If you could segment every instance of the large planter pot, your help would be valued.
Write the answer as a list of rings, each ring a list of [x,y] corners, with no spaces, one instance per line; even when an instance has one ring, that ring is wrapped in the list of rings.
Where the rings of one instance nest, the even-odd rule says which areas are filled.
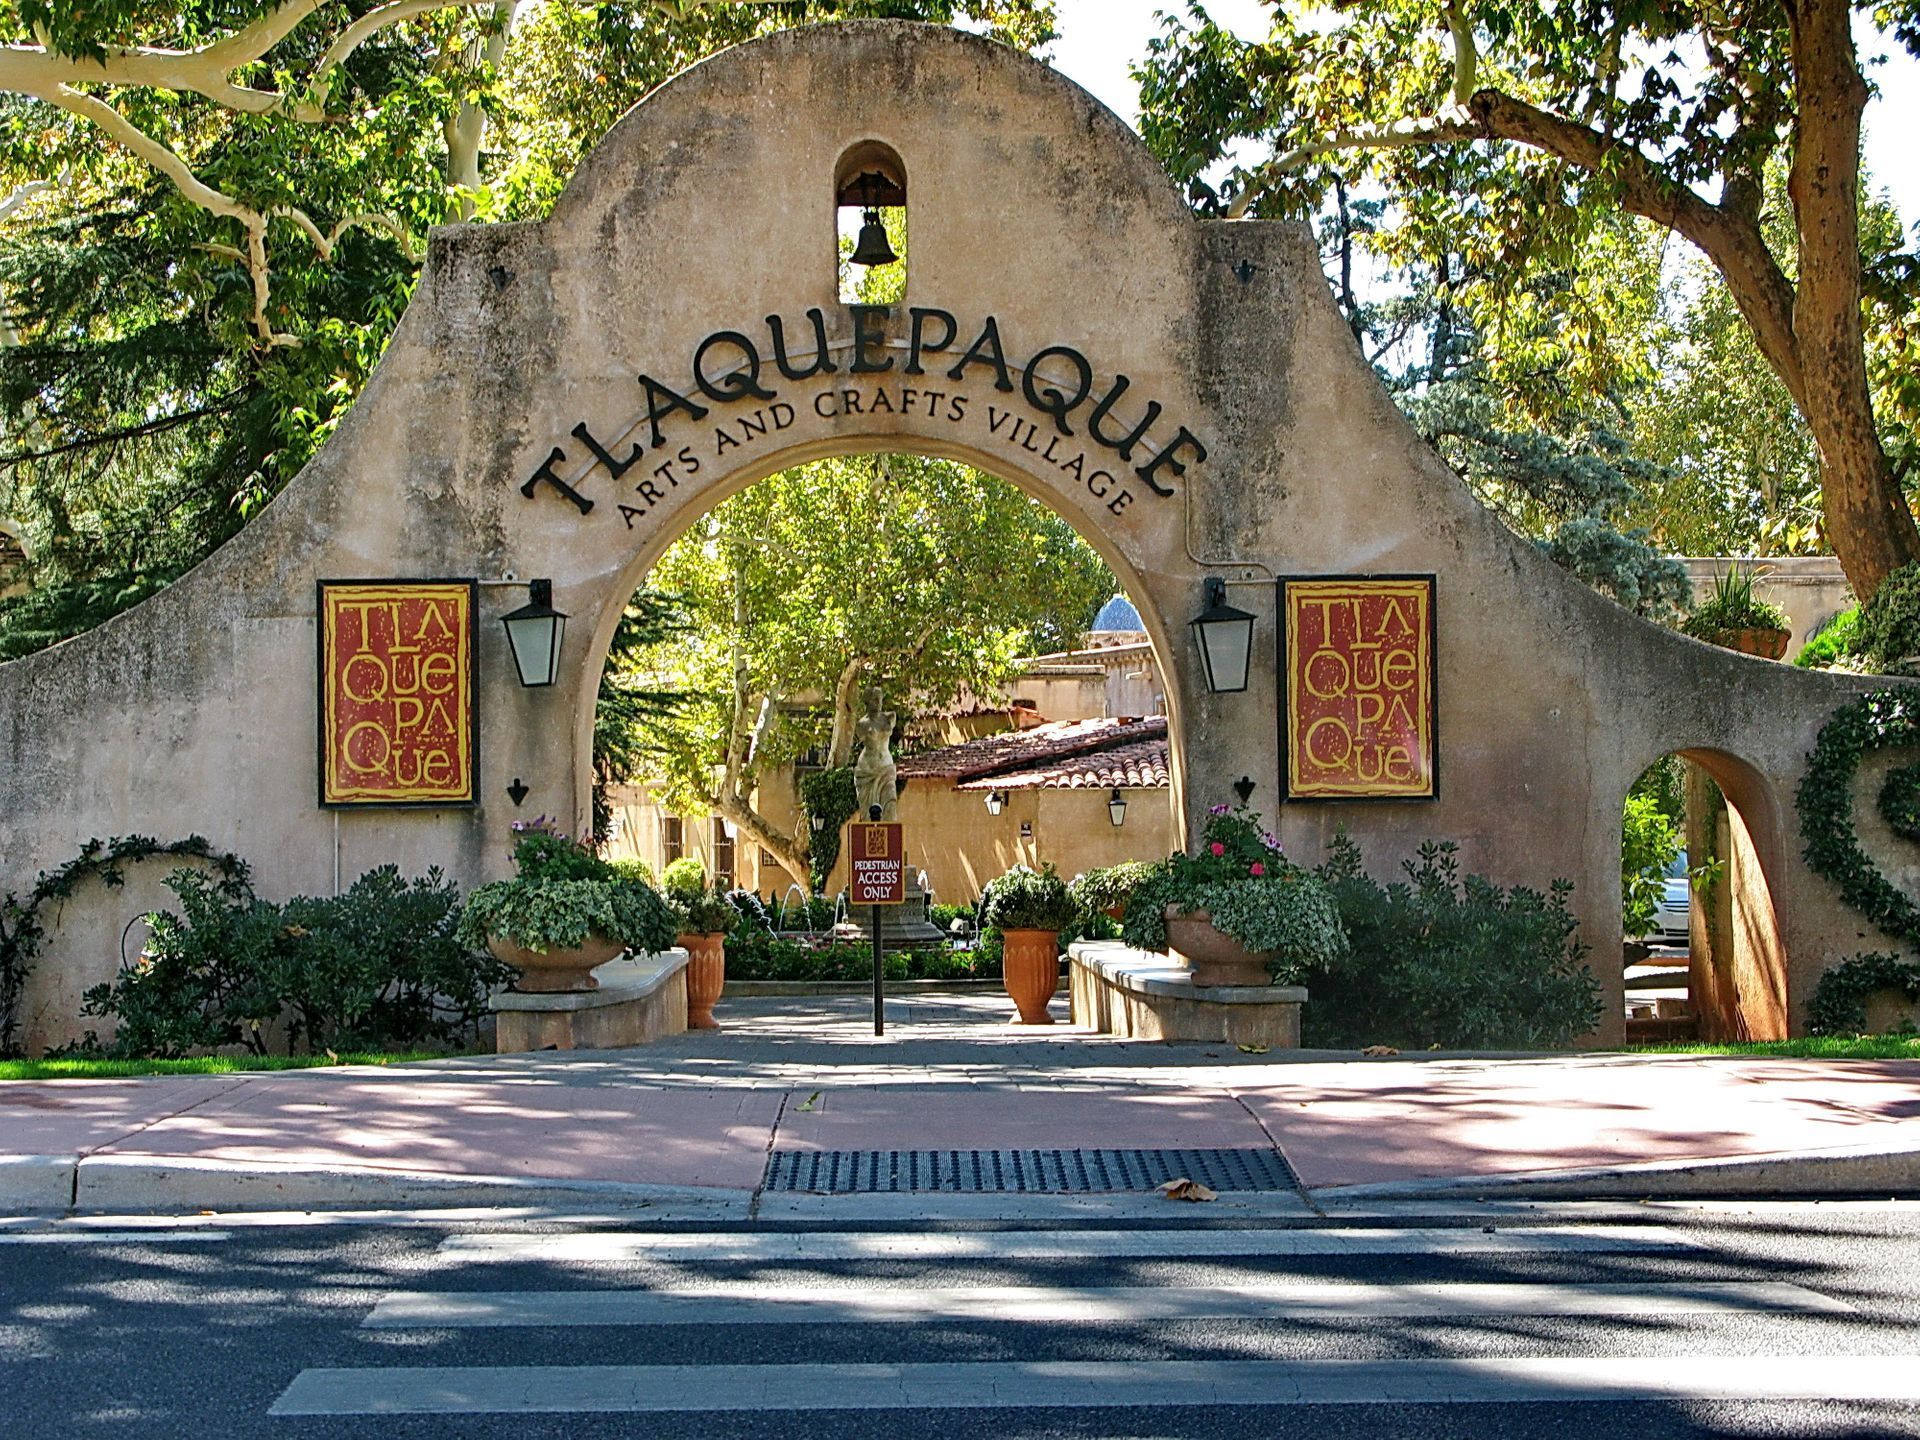
[[[1019,1011],[1019,1024],[1053,1024],[1048,1006],[1057,988],[1059,975],[1057,931],[1049,930],[1005,929],[1003,933],[1003,984]]]
[[[725,932],[681,934],[676,941],[689,955],[686,976],[688,1023],[690,1029],[720,1028],[712,1013],[713,1006],[723,995],[725,976]]]
[[[1785,654],[1791,639],[1791,631],[1771,628],[1747,628],[1719,632],[1712,637],[1715,644],[1743,653],[1770,660],[1780,660]]]
[[[1274,953],[1251,951],[1213,926],[1209,912],[1186,912],[1170,906],[1164,911],[1168,950],[1174,961],[1190,969],[1195,986],[1268,986],[1271,982],[1268,965]]]
[[[569,949],[530,950],[505,937],[488,935],[488,948],[495,957],[520,969],[521,973],[513,987],[523,992],[560,992],[593,990],[599,986],[591,970],[622,953],[626,947],[619,941],[601,935],[590,935],[581,946]]]

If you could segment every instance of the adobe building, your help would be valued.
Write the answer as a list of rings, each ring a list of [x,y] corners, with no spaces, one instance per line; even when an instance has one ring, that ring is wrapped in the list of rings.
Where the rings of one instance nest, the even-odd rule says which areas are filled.
[[[95,631],[0,669],[0,845],[6,888],[21,891],[96,835],[200,836],[250,862],[262,894],[327,893],[382,862],[476,884],[507,870],[510,822],[542,813],[586,821],[595,689],[621,606],[693,518],[763,476],[815,457],[873,450],[943,455],[1004,477],[1075,524],[1117,574],[1162,665],[1176,839],[1245,778],[1293,856],[1311,860],[1344,825],[1383,875],[1430,838],[1457,840],[1464,866],[1511,885],[1567,879],[1607,1002],[1598,1042],[1621,1036],[1619,851],[1622,796],[1651,760],[1679,750],[1709,769],[1732,802],[1738,912],[1723,967],[1739,1027],[1760,1036],[1799,1026],[1813,984],[1867,929],[1800,860],[1792,798],[1819,726],[1861,684],[1741,657],[1639,622],[1571,579],[1483,510],[1394,409],[1335,310],[1304,226],[1195,218],[1139,138],[1088,94],[1031,57],[942,26],[860,21],[783,32],[714,56],[650,95],[584,160],[545,221],[436,230],[409,311],[351,414],[260,517],[179,583]],[[81,989],[113,974],[130,918],[162,899],[160,862],[52,910],[20,1014],[33,1047],[71,1038]],[[843,303],[837,276],[837,205],[869,174],[906,205],[914,239],[902,298],[884,307]],[[568,616],[548,685],[524,684],[501,620],[526,609]],[[1202,665],[1193,621],[1249,616],[1236,675]]]

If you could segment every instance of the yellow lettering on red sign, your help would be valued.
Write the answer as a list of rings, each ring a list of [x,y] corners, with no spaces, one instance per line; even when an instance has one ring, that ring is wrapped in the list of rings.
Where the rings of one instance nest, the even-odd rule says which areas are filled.
[[[1435,766],[1432,627],[1433,581],[1420,578],[1288,580],[1284,587],[1287,718],[1287,793],[1290,798],[1426,798],[1435,794]]]
[[[463,804],[473,802],[472,667],[473,591],[466,582],[322,583],[319,611],[323,804]]]

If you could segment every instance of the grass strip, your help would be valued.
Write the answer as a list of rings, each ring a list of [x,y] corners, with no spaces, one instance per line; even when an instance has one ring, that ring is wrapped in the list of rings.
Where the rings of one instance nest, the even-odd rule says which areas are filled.
[[[0,1060],[0,1081],[116,1078],[149,1075],[215,1074],[274,1071],[354,1065],[389,1065],[448,1057],[446,1052],[348,1053],[293,1056],[207,1056],[178,1059],[51,1058],[34,1060]]]
[[[1677,1055],[1685,1054],[1824,1059],[1920,1059],[1920,1036],[1905,1033],[1849,1037],[1812,1037],[1766,1042],[1667,1042],[1627,1047],[1634,1053]]]

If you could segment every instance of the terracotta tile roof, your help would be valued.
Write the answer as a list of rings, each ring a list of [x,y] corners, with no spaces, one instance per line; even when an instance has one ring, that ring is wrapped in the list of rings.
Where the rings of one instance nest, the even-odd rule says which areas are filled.
[[[897,772],[907,779],[945,779],[964,789],[1046,786],[1165,787],[1168,783],[1167,718],[1158,716],[1124,721],[1114,717],[1048,723],[1023,731],[997,734],[900,759]]]
[[[1168,743],[1164,735],[1067,758],[1054,764],[963,782],[955,788],[974,791],[991,789],[1060,788],[1132,789],[1167,788],[1170,784]]]

